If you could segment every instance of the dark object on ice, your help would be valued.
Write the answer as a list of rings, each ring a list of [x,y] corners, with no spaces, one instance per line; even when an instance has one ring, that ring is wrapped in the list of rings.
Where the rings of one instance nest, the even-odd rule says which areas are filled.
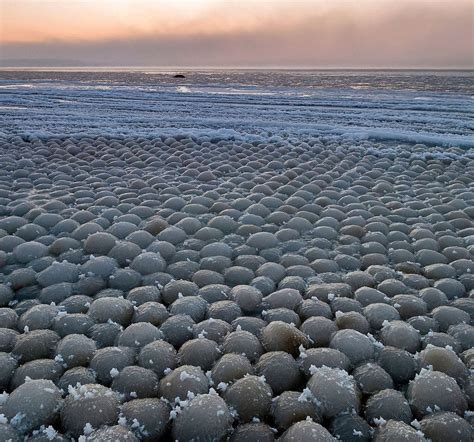
[[[177,74],[172,77],[174,78],[186,78],[185,75],[181,74]]]

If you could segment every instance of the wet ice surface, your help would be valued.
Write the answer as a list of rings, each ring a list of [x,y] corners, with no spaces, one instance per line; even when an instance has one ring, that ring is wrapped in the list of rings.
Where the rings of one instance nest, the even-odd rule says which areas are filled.
[[[424,110],[423,132],[444,142],[427,145],[357,137],[315,128],[315,121],[326,118],[337,131],[351,123],[362,129],[387,125],[392,133],[418,132],[412,109],[399,112],[396,120],[387,121],[388,108],[367,114],[367,100],[382,108],[375,97],[392,96],[392,103],[409,107],[408,81],[397,77],[390,84],[406,91],[389,91],[380,78],[370,92],[356,95],[365,108],[316,109],[318,101],[331,96],[341,104],[341,92],[319,89],[308,99],[298,90],[277,99],[274,89],[288,88],[295,78],[272,77],[271,86],[263,87],[261,77],[252,77],[255,86],[235,85],[253,93],[234,93],[216,94],[211,85],[196,94],[191,84],[176,85],[167,77],[161,80],[160,91],[149,91],[149,73],[126,84],[104,85],[100,78],[68,73],[69,79],[40,77],[53,74],[21,73],[32,78],[3,81],[1,93],[19,108],[2,116],[4,137],[0,139],[0,440],[110,441],[121,440],[210,440],[421,441],[471,441],[474,398],[474,304],[474,155],[468,148],[469,130],[468,100],[463,83],[416,79],[417,95],[437,97],[439,110]],[[200,74],[200,81],[209,83],[209,74]],[[457,115],[445,108],[459,106]]]

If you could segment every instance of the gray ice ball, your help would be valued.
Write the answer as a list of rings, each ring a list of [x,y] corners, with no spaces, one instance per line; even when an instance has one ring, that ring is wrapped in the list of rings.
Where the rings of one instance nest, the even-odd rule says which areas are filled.
[[[60,413],[61,417],[61,422],[65,430],[69,432],[75,437],[82,435],[87,424],[95,429],[99,428],[104,425],[111,425],[117,422],[120,403],[116,393],[108,388],[98,384],[87,384],[70,388]]]
[[[178,441],[197,440],[195,441],[221,440],[226,437],[231,428],[232,418],[227,405],[225,401],[216,394],[199,394],[190,400],[183,410],[177,416],[173,421],[172,432],[174,438]]]
[[[270,412],[273,394],[271,388],[265,381],[263,377],[249,375],[238,380],[227,389],[224,394],[224,398],[229,407],[236,411],[238,419],[243,422],[248,422],[255,418],[264,419]]]
[[[22,433],[28,432],[42,425],[48,425],[54,422],[57,416],[62,403],[61,391],[49,380],[33,380],[24,383],[14,390],[8,397],[3,410],[6,417],[10,419],[10,424]]]

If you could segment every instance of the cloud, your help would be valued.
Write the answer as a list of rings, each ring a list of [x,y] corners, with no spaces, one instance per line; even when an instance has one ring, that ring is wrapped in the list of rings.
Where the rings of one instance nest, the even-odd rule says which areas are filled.
[[[472,4],[468,1],[458,0],[451,2],[421,0],[405,1],[372,0],[348,1],[305,0],[289,2],[285,0],[264,1],[252,9],[252,2],[230,0],[226,2],[208,2],[192,13],[188,11],[181,16],[165,8],[166,14],[158,15],[159,8],[148,5],[150,9],[141,12],[150,17],[140,22],[135,19],[128,22],[122,17],[128,24],[119,30],[111,26],[108,33],[86,37],[63,38],[57,37],[39,41],[12,41],[3,45],[3,57],[72,58],[94,65],[125,66],[129,65],[150,66],[264,66],[335,67],[472,67],[474,63]]]

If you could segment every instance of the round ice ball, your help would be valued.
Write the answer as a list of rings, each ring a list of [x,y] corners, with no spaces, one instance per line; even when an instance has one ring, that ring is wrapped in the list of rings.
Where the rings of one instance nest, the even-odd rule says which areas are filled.
[[[272,442],[275,440],[274,433],[269,425],[261,422],[253,422],[249,423],[243,423],[237,426],[233,432],[229,440],[231,442],[244,442],[250,440],[265,442]]]
[[[141,367],[132,365],[124,368],[119,372],[112,369],[113,377],[111,388],[122,395],[120,396],[125,400],[129,400],[135,398],[143,398],[156,396],[158,392],[158,376],[151,370]]]
[[[243,422],[248,422],[255,418],[264,419],[270,412],[273,394],[271,388],[265,381],[264,377],[259,377],[250,375],[238,380],[227,389],[224,394],[224,398],[229,407],[231,407],[236,411],[238,419]]]
[[[407,424],[400,421],[390,420],[387,422],[382,421],[380,426],[377,429],[374,434],[373,442],[388,442],[401,440],[405,441],[416,442],[424,442],[426,439],[416,430]]]
[[[173,422],[172,431],[173,437],[177,440],[221,440],[228,434],[231,428],[232,418],[227,405],[225,401],[216,394],[199,394],[190,400],[184,408],[176,417]]]
[[[221,352],[217,343],[204,337],[190,340],[184,343],[179,350],[178,355],[179,363],[183,365],[191,365],[200,367],[205,371],[209,371],[220,356]]]
[[[294,424],[282,435],[280,440],[283,442],[311,441],[318,442],[334,442],[338,439],[334,438],[322,425],[311,421],[305,420]]]
[[[436,371],[442,372],[455,379],[461,384],[468,378],[468,370],[464,364],[452,349],[432,346],[433,345],[429,345],[419,353],[419,362],[421,367],[425,368],[429,367]]]
[[[117,372],[126,367],[134,364],[135,357],[135,353],[134,349],[127,347],[116,347],[110,346],[97,350],[89,364],[90,369],[94,370],[98,381],[102,384],[109,385],[113,378],[112,373]]]
[[[390,375],[379,365],[375,363],[366,363],[358,366],[352,373],[352,375],[356,381],[358,386],[362,393],[369,395],[376,393],[382,390],[392,389],[394,385],[393,381]]]
[[[133,304],[129,301],[122,298],[108,297],[101,297],[103,298],[96,299],[90,306],[88,313],[96,322],[103,323],[110,321],[115,322],[126,327],[130,322],[134,313]]]
[[[365,412],[366,419],[370,423],[375,423],[377,419],[391,420],[390,419],[404,422],[409,424],[413,418],[409,403],[401,392],[391,389],[386,389],[378,392],[373,395],[367,400]]]
[[[173,403],[177,399],[185,400],[188,396],[188,392],[195,394],[204,394],[208,392],[209,383],[208,379],[201,368],[188,365],[183,365],[169,372],[165,377],[161,379],[159,389],[161,396]]]
[[[296,389],[302,380],[300,370],[296,361],[292,356],[285,352],[269,352],[262,355],[255,367],[258,375],[265,376],[266,381],[270,386],[274,394],[279,394],[285,391]]]
[[[414,353],[420,348],[420,335],[418,331],[409,324],[405,322],[396,320],[384,324],[380,334],[380,339],[383,344],[403,349],[408,351]]]
[[[330,347],[339,350],[348,357],[353,365],[354,365],[374,358],[374,348],[372,343],[369,338],[356,330],[344,329],[335,333],[330,342]]]
[[[344,370],[324,366],[311,370],[312,375],[307,385],[312,394],[317,400],[317,404],[320,408],[324,416],[329,418],[334,417],[344,411],[350,412],[354,410],[358,413],[360,406],[359,391],[353,378]]]
[[[77,366],[87,366],[92,358],[97,349],[95,341],[81,334],[71,334],[64,337],[58,344],[56,350],[56,357],[61,359],[65,366],[69,368]]]
[[[231,383],[249,374],[254,374],[254,370],[249,360],[244,355],[232,353],[228,353],[223,355],[213,366],[211,372],[211,377],[215,385],[219,388],[219,384],[227,388],[227,384]]]
[[[146,398],[142,399],[134,399],[123,404],[121,411],[128,424],[132,426],[137,422],[140,423],[137,430],[141,438],[146,441],[151,441],[156,440],[163,436],[167,428],[170,410],[167,404],[163,401],[157,398]]]
[[[160,380],[162,378],[167,370],[174,369],[178,364],[178,360],[176,351],[172,345],[162,340],[156,340],[142,347],[138,356],[138,364],[143,367],[153,370],[157,375]]]
[[[48,425],[54,422],[57,416],[62,400],[61,393],[51,380],[33,380],[24,383],[14,390],[8,397],[3,409],[5,416],[10,419],[11,425],[22,433],[28,432],[42,425]]]
[[[35,241],[31,241],[20,244],[14,248],[12,255],[18,263],[26,264],[34,260],[42,257],[48,254],[48,247],[41,243]]]
[[[425,436],[434,442],[441,442],[451,440],[456,440],[462,442],[468,442],[472,440],[474,430],[470,424],[463,418],[452,412],[438,412],[424,417],[419,424],[421,430]]]
[[[89,427],[93,429],[99,428],[104,425],[111,425],[117,422],[120,403],[117,394],[108,388],[98,384],[87,384],[70,388],[60,414],[63,427],[73,436],[78,437],[84,433],[84,429]]]
[[[437,371],[430,371],[423,369],[409,385],[407,392],[407,396],[414,413],[418,416],[423,416],[438,411],[450,411],[458,414],[463,415],[467,408],[467,401],[462,391],[454,379],[444,373]]]
[[[330,427],[330,430],[333,435],[337,435],[337,438],[341,440],[345,440],[353,442],[368,442],[372,440],[372,429],[364,419],[358,415],[352,414],[341,414],[332,420]]]
[[[308,337],[294,326],[280,321],[273,321],[262,330],[261,340],[264,347],[267,351],[283,351],[291,354],[294,356],[298,356],[300,346],[304,347],[309,345],[309,341]]]
[[[321,417],[320,412],[314,400],[310,395],[297,391],[283,391],[274,401],[272,405],[272,414],[278,428],[285,430],[290,427],[293,423],[304,420],[309,417],[316,422],[321,422]]]

